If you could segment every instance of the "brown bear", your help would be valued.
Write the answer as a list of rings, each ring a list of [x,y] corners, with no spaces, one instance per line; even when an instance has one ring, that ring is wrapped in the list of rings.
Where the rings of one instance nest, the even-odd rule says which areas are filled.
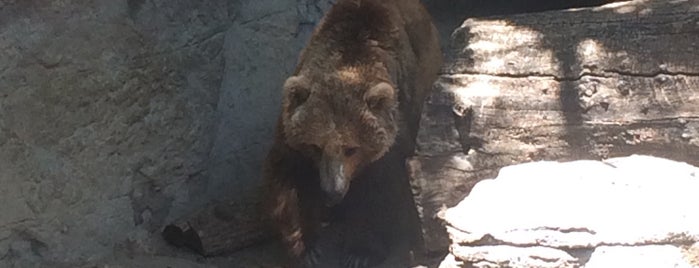
[[[338,0],[321,21],[301,55],[295,73],[284,82],[281,114],[278,120],[275,140],[265,162],[263,174],[265,185],[265,207],[286,245],[294,267],[314,266],[317,256],[314,247],[319,235],[323,211],[340,203],[350,202],[350,195],[355,200],[354,204],[344,206],[349,229],[344,266],[354,267],[372,265],[380,261],[385,255],[384,244],[372,244],[367,241],[379,236],[365,233],[381,227],[371,220],[398,212],[383,203],[401,199],[392,197],[399,193],[410,196],[404,159],[414,151],[415,139],[423,102],[436,77],[442,61],[437,32],[430,16],[418,0]]]

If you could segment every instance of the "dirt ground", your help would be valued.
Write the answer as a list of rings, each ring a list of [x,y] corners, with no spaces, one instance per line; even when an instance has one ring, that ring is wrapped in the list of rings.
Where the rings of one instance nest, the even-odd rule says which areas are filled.
[[[159,253],[152,255],[133,255],[123,252],[118,252],[108,259],[98,260],[79,266],[81,268],[225,268],[282,268],[284,254],[281,244],[276,241],[268,241],[227,255],[215,257],[204,257],[194,252],[184,248],[180,249],[172,247],[163,243]],[[338,230],[328,227],[320,241],[320,246],[322,253],[321,261],[317,267],[328,268],[339,268],[340,253],[339,246]],[[395,245],[385,262],[375,268],[420,267],[436,267],[441,260],[441,256],[420,262],[412,261],[405,246]],[[57,265],[52,267],[62,268],[63,266]]]

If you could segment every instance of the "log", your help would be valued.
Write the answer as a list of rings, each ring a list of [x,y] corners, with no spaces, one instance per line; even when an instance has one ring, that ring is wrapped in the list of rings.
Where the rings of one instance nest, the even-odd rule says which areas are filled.
[[[635,154],[651,155],[686,162],[695,166],[699,164],[699,4],[695,1],[643,1],[613,4],[601,7],[474,19],[469,19],[453,33],[447,62],[424,109],[418,136],[416,156],[408,160],[411,184],[422,225],[424,248],[429,252],[445,252],[450,242],[439,213],[461,201],[478,181],[496,176],[501,167],[520,163],[543,160],[569,161],[583,159],[599,160]]]
[[[233,198],[223,201],[213,202],[201,210],[186,216],[166,226],[162,232],[163,238],[169,243],[177,247],[186,247],[204,256],[213,256],[232,252],[261,242],[272,237],[273,232],[269,228],[267,221],[262,217],[259,208],[259,201],[253,198],[247,199],[252,201],[243,201],[239,198]]]

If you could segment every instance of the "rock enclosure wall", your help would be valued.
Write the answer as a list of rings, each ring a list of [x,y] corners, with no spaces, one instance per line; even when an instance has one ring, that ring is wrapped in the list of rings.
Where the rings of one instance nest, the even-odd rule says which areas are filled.
[[[297,53],[330,1],[273,1],[167,1],[56,0],[52,1],[0,1],[0,101],[0,218],[0,267],[35,267],[40,264],[66,265],[98,259],[115,252],[155,253],[167,249],[156,234],[163,224],[199,207],[213,198],[249,192],[254,186],[260,162],[270,138],[279,100],[278,87],[294,66]]]

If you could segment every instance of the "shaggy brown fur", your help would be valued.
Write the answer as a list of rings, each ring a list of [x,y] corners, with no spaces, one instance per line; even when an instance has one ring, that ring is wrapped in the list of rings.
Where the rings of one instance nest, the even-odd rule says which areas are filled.
[[[276,138],[264,166],[264,177],[266,184],[266,209],[280,232],[295,266],[300,266],[319,235],[321,211],[340,202],[348,192],[361,200],[379,200],[363,197],[365,190],[353,190],[360,181],[395,181],[399,183],[383,183],[387,187],[407,187],[404,159],[412,152],[422,105],[442,63],[436,31],[427,12],[417,0],[339,0],[324,18],[301,55],[296,71],[284,84],[282,111],[278,121]],[[361,208],[350,218],[365,219],[374,217]],[[358,243],[348,242],[348,253],[354,254],[362,250]],[[362,228],[376,224],[356,221],[349,224]],[[350,182],[356,178],[350,192]],[[383,194],[392,193],[390,189]]]

